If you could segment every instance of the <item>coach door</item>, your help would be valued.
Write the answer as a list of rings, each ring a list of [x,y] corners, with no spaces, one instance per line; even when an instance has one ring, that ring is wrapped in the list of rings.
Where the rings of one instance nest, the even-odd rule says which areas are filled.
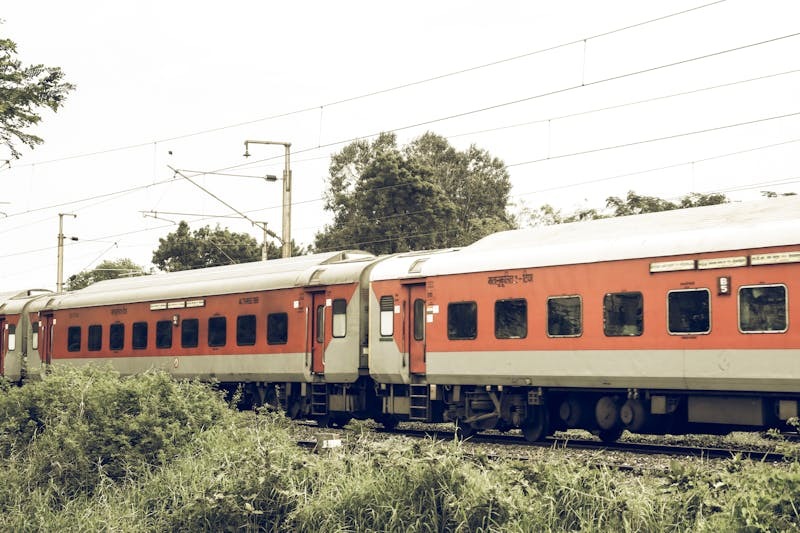
[[[52,363],[53,333],[54,335],[53,329],[55,322],[52,313],[51,313],[41,315],[41,319],[39,350],[42,363],[48,365]]]
[[[426,335],[426,305],[425,296],[426,288],[424,284],[408,285],[407,313],[406,336],[408,340],[409,365],[411,373],[421,374],[426,372],[425,355],[426,343],[425,339]]]
[[[6,335],[5,325],[5,317],[0,317],[0,376],[5,375],[5,370],[4,366],[5,358],[5,344],[4,340]]]
[[[326,301],[324,292],[316,292],[310,293],[311,299],[311,327],[309,328],[309,343],[311,355],[311,373],[324,374],[324,355],[326,336]]]

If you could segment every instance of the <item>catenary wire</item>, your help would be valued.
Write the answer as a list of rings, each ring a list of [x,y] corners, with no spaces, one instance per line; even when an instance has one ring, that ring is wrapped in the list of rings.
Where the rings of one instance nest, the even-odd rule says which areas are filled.
[[[128,150],[169,142],[244,126],[256,123],[268,121],[317,110],[396,91],[491,67],[525,58],[607,36],[686,14],[723,3],[728,0],[717,0],[715,1],[651,19],[564,43],[509,57],[483,64],[402,84],[395,86],[333,101],[320,105],[310,106],[238,123],[211,128],[176,136],[118,147],[62,157],[38,162],[14,165],[14,169],[32,165],[40,165]]]
[[[395,132],[465,116],[548,96],[618,79],[625,78],[648,72],[704,59],[715,56],[798,36],[800,32],[713,53],[645,69],[595,81],[588,84],[564,88],[554,91],[524,98],[458,114],[400,127],[388,131]],[[279,159],[284,156],[274,156],[254,161],[235,165],[197,174],[208,174],[223,173],[224,171],[243,168],[268,161]],[[294,154],[311,152],[323,148],[331,147],[366,138],[377,136],[377,132],[355,138],[328,143],[322,146],[300,149],[293,152]],[[170,182],[173,180],[163,180],[163,181],[133,188],[128,190],[139,190],[156,185]],[[45,207],[12,214],[9,217],[49,208]],[[79,201],[71,201],[49,207],[50,208],[73,204]],[[744,83],[762,78],[754,78],[748,80],[744,80],[735,83]],[[774,75],[776,76],[790,73],[795,71],[788,71]],[[530,162],[514,164],[516,165],[526,164]],[[105,195],[118,194],[114,192]],[[635,101],[629,105],[636,105]],[[558,117],[547,120],[556,120]]]
[[[800,36],[800,31],[790,34],[694,57],[609,77],[585,83],[570,86],[518,99],[428,120],[388,129],[383,132],[397,132],[416,128],[498,109],[551,96],[562,94],[588,87],[629,78],[635,76],[711,58],[775,42]],[[319,146],[303,148],[294,150],[292,154],[306,153],[324,148],[328,148],[378,136],[381,132],[373,133],[357,137],[330,142]],[[283,156],[273,156],[265,158],[218,169],[214,172],[220,172],[244,168],[261,163],[279,159]]]

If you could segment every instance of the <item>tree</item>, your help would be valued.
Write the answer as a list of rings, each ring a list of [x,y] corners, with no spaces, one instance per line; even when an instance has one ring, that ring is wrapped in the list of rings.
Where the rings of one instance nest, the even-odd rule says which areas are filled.
[[[353,142],[332,157],[328,185],[325,195],[325,209],[334,212],[334,222],[315,236],[315,249],[320,250],[359,248],[375,253],[389,253],[414,249],[427,249],[466,245],[489,233],[514,227],[514,219],[506,211],[510,182],[504,163],[474,145],[461,153],[440,136],[428,132],[401,150],[394,134],[383,133],[371,143],[364,141]]]
[[[143,268],[127,258],[123,258],[116,260],[105,260],[93,269],[83,271],[68,278],[66,285],[67,291],[72,291],[81,289],[99,281],[130,276],[136,276],[148,274]]]
[[[152,261],[160,269],[166,271],[177,271],[229,264],[257,261],[261,258],[261,248],[255,238],[245,233],[235,233],[217,226],[213,231],[208,225],[191,233],[187,222],[181,221],[176,231],[168,234],[166,238],[159,238],[159,247],[154,251]]]
[[[761,195],[766,198],[775,198],[779,196],[795,196],[798,194],[794,192],[779,193],[772,191],[760,191]]]
[[[17,148],[17,141],[32,148],[43,142],[41,138],[25,131],[28,127],[38,124],[41,119],[40,112],[41,108],[49,108],[55,112],[64,104],[67,94],[76,87],[64,81],[64,74],[59,67],[46,67],[40,64],[25,67],[16,56],[17,52],[16,43],[8,39],[0,39],[0,142],[7,147],[14,159],[18,159],[22,155]]]
[[[533,226],[548,225],[639,214],[702,206],[715,205],[728,202],[727,197],[723,194],[714,193],[710,194],[690,193],[684,196],[677,202],[673,202],[656,197],[639,195],[633,191],[629,191],[625,199],[613,196],[606,198],[606,206],[611,212],[605,213],[596,209],[582,209],[566,215],[548,204],[543,205],[537,210],[526,213],[529,225]]]
[[[158,248],[154,251],[152,261],[160,269],[168,272],[231,264],[257,261],[262,259],[262,246],[248,233],[237,233],[218,227],[212,229],[206,226],[191,232],[187,222],[181,221],[175,231],[160,239]],[[268,259],[281,258],[281,248],[273,243],[268,241],[267,254]],[[306,252],[292,241],[293,256]]]
[[[723,194],[710,194],[690,193],[684,196],[676,203],[655,197],[638,195],[633,191],[629,191],[625,201],[617,197],[611,197],[607,198],[606,203],[607,207],[613,209],[612,217],[664,211],[682,208],[687,208],[714,205],[728,202],[727,197]]]

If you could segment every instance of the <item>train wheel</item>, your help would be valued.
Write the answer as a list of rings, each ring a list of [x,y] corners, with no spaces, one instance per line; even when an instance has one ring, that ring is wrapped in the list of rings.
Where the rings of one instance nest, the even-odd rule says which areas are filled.
[[[297,419],[300,417],[302,409],[301,401],[297,399],[290,399],[287,408],[286,415],[291,419]]]
[[[528,442],[536,442],[544,439],[549,434],[549,418],[547,409],[543,406],[529,406],[527,416],[521,427],[523,435]]]
[[[477,433],[476,429],[470,424],[464,423],[462,419],[457,419],[455,422],[455,437],[459,440],[463,440],[467,439],[476,433]]]
[[[613,443],[617,441],[622,434],[624,430],[620,427],[614,427],[609,429],[601,429],[598,433],[599,438],[604,442],[609,443]]]
[[[638,432],[644,427],[648,419],[648,413],[641,401],[630,399],[620,408],[620,420],[625,428],[632,432]]]
[[[595,413],[597,424],[601,430],[611,431],[616,429],[620,424],[620,407],[617,398],[613,396],[604,396],[598,399],[595,408]]]
[[[269,385],[266,391],[263,405],[265,409],[272,411],[277,411],[281,409],[280,402],[277,389],[274,385]]]
[[[344,428],[348,424],[349,424],[353,417],[347,414],[338,414],[334,416],[333,422],[336,427]]]
[[[380,423],[385,429],[390,430],[396,428],[400,420],[395,416],[391,414],[383,414],[376,418],[376,422]]]

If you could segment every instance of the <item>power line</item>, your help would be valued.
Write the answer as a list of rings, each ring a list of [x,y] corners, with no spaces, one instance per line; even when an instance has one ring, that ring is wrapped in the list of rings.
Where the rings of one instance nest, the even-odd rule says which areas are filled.
[[[553,156],[517,163],[506,165],[508,167],[520,166],[553,160],[590,154],[610,150],[640,145],[655,142],[674,139],[687,136],[706,133],[764,122],[766,121],[783,119],[800,115],[800,111],[792,113],[769,117],[748,121],[705,129],[638,141],[577,152]]]
[[[506,168],[536,163],[554,159],[559,159],[632,146],[710,132],[798,115],[800,112],[764,118],[755,120],[667,136],[600,148],[517,163],[507,164]],[[649,170],[612,176],[584,182],[577,184],[563,185],[542,190],[524,193],[516,196],[532,194],[539,192],[545,192],[603,181],[666,169],[709,160],[796,142],[798,140],[791,140],[782,143],[778,143],[731,153],[674,165],[670,165]],[[96,199],[108,198],[142,190],[174,181],[174,178],[154,183],[72,201],[10,214],[8,218],[88,201]],[[324,200],[324,198],[316,198],[292,203],[296,204],[313,203]],[[279,208],[281,206],[272,206],[253,211],[249,213]],[[401,184],[384,187],[388,189],[403,186]],[[213,172],[199,172],[203,174],[213,174],[222,172],[211,171]],[[767,76],[767,77],[780,75],[784,73]],[[184,178],[188,179],[185,175],[181,174]],[[742,83],[751,80],[743,80]]]
[[[526,97],[446,116],[384,130],[382,132],[397,132],[468,116],[498,109],[568,92],[623,79],[660,70],[707,59],[799,36],[800,32],[791,34],[698,56],[605,78],[586,83],[578,84]],[[316,150],[354,142],[361,139],[376,137],[381,134],[379,132],[348,139],[336,141],[313,147],[294,150],[294,154],[304,153]],[[223,171],[241,168],[279,158],[279,155],[222,168],[216,171]]]
[[[667,165],[649,169],[584,181],[578,183],[562,185],[516,194],[511,197],[517,197],[586,185],[668,169],[687,165],[700,163],[732,156],[790,144],[800,142],[800,138],[760,146],[675,164]],[[743,123],[679,134],[670,137],[679,137],[770,120],[796,115],[800,113],[775,117],[771,117]],[[172,225],[164,225],[153,228],[106,236],[102,239],[116,238],[126,235],[167,228]],[[608,150],[648,142],[654,142],[654,140],[602,148],[591,151]],[[395,184],[374,189],[373,191],[388,190],[404,186],[406,184]],[[325,198],[315,198],[293,203],[295,204],[322,202]],[[251,214],[271,209],[276,209],[282,207],[278,205],[267,207],[247,212]],[[216,216],[209,216],[191,221],[195,222],[216,218]],[[527,164],[544,160],[538,160],[530,162],[525,162],[509,165],[505,167]],[[581,152],[574,154],[567,154],[558,157],[566,157],[574,155],[581,155],[587,152]],[[24,253],[34,253],[43,249],[37,249]],[[20,254],[3,254],[7,256],[14,256]],[[250,220],[248,216],[243,218]]]
[[[698,159],[691,161],[673,164],[627,173],[589,180],[570,184],[560,185],[518,194],[513,196],[518,197],[545,192],[550,192],[556,190],[561,190],[579,186],[588,185],[611,180],[670,169],[709,161],[756,151],[790,144],[800,142],[800,139],[792,139],[792,140],[755,147],[704,158]]]
[[[41,210],[72,204],[93,199],[107,197],[121,194],[132,191],[145,189],[148,187],[170,182],[174,180],[166,180],[161,182],[150,184],[129,189],[123,191],[119,191],[96,196],[81,200],[57,204],[53,206],[34,209],[19,213],[12,214],[11,216],[15,216],[28,213],[35,212]],[[681,61],[683,62],[673,63],[669,65],[664,65],[659,67],[655,67],[634,73],[622,75],[622,77],[630,76],[638,73],[647,72],[660,68],[666,68],[664,67],[696,60],[736,50],[740,50],[748,47],[755,46],[769,42],[773,42],[778,40],[795,36],[799,34],[792,34],[790,35],[766,41],[762,41],[761,43],[756,43],[742,47],[737,48],[711,54],[697,58]],[[716,129],[720,129],[734,127],[734,126],[750,124],[757,121],[752,121],[733,125],[723,126],[717,128],[713,128],[708,130],[701,130],[698,132],[691,132],[680,134],[678,136],[683,136],[698,133],[703,133],[708,131],[712,131]],[[621,147],[625,146],[629,146],[633,144],[639,144],[643,142],[654,142],[657,140],[662,140],[674,137],[675,136],[671,136],[658,139],[652,139],[635,143],[630,143],[626,145],[618,145],[620,146],[602,148],[603,150],[607,150]],[[582,155],[589,152],[580,152],[582,153],[570,154],[565,154],[560,156],[554,157],[548,159],[561,158],[566,157],[574,155]],[[301,202],[295,202],[298,203],[310,203],[319,201],[322,199],[314,199],[310,200]],[[532,162],[525,162],[521,163],[517,163],[513,165],[506,165],[509,166],[513,166],[531,163]],[[309,148],[301,151],[311,151],[317,148]],[[766,119],[760,119],[763,120],[770,120],[774,118],[783,118],[781,117],[773,117]],[[606,80],[599,80],[591,83],[599,83]],[[744,81],[734,83],[743,83],[746,81],[752,81],[750,80],[742,80]],[[783,117],[791,116],[797,114],[784,115]],[[609,78],[610,79],[618,79],[619,77]],[[342,142],[330,144],[341,144]],[[481,110],[477,110],[474,112],[478,112]],[[634,174],[638,174],[642,172],[638,172]],[[632,103],[627,105],[634,105]],[[760,78],[753,78],[756,79],[762,79]],[[242,164],[237,166],[243,166]],[[266,159],[261,161],[266,161]]]
[[[760,81],[786,75],[798,73],[800,69],[792,69],[794,70],[785,71],[747,79],[670,94],[629,102],[578,112],[561,115],[492,128],[457,134],[449,135],[448,138],[455,138],[497,131],[519,127],[537,124],[547,123],[559,120],[619,109],[642,104],[695,94],[702,92],[725,88],[756,81]]]
[[[589,86],[629,77],[657,70],[704,59],[798,36],[800,32],[784,36],[691,58],[595,81],[561,89],[487,107],[396,128],[388,131],[395,132],[448,120],[533,100]],[[295,154],[313,151],[325,147],[331,147],[378,135],[377,132],[369,135],[328,143],[321,146],[295,150]],[[275,156],[255,161],[230,166],[203,173],[206,174],[220,174],[225,171],[245,167],[279,158]],[[734,82],[734,84],[743,83],[796,72],[798,70],[794,70],[771,75]],[[121,192],[140,190],[153,186],[170,182],[170,179],[134,188]],[[10,217],[46,209],[46,207],[8,215]],[[77,200],[48,207],[53,208],[77,203]],[[577,113],[549,119],[550,121],[577,115]],[[508,165],[513,166],[532,163],[539,160]],[[92,199],[119,193],[109,193],[88,199]],[[678,93],[674,96],[692,93],[693,91],[686,93]],[[634,102],[627,105],[634,105],[640,102]],[[719,87],[728,86],[732,84],[724,84]],[[710,88],[697,90],[710,90]]]
[[[171,137],[85,153],[72,155],[38,162],[19,165],[14,165],[14,169],[27,166],[48,164],[80,158],[96,156],[118,151],[123,151],[145,147],[235,128],[318,110],[343,104],[424,84],[507,63],[582,43],[682,15],[723,3],[727,0],[718,0],[709,3],[608,31],[560,44],[470,67],[378,90],[317,105],[271,115],[247,121],[201,130],[186,134]]]
[[[69,201],[31,209],[15,213],[10,214],[5,218],[9,218],[57,208],[98,199],[106,198],[110,196],[116,196],[136,192],[174,181],[174,177],[170,179],[152,183],[149,184],[97,195],[76,200]]]

